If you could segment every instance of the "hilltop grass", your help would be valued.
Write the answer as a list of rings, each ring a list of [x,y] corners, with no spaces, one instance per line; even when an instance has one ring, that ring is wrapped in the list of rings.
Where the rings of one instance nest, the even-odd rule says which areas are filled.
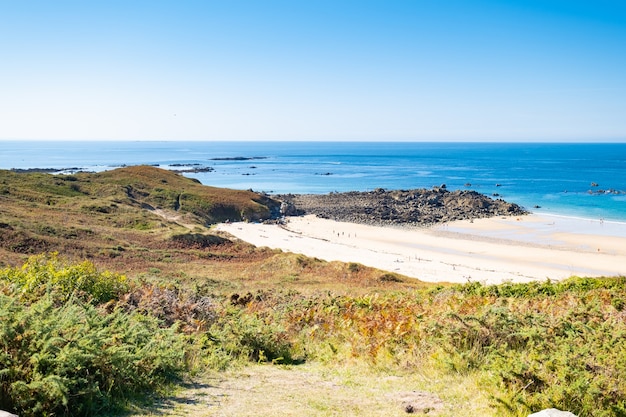
[[[251,191],[241,191],[205,186],[194,180],[169,171],[149,166],[134,166],[98,173],[79,173],[71,175],[55,175],[36,173],[17,173],[0,169],[0,195],[9,198],[13,198],[36,205],[43,204],[54,207],[65,208],[78,205],[85,210],[103,214],[115,212],[119,205],[159,208],[190,214],[207,224],[223,221],[227,219],[234,220],[268,218],[275,203],[265,196]]]

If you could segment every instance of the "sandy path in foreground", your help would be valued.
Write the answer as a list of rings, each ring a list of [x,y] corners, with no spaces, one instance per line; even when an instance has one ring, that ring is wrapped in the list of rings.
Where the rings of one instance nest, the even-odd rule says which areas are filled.
[[[431,282],[457,282],[478,281],[488,283],[500,283],[505,281],[522,282],[534,280],[563,279],[572,276],[613,276],[626,274],[626,224],[541,215],[502,217],[450,223],[431,228],[378,227],[320,219],[314,216],[290,217],[285,226],[244,223],[221,224],[216,227],[256,246],[266,246],[331,261],[355,262]]]

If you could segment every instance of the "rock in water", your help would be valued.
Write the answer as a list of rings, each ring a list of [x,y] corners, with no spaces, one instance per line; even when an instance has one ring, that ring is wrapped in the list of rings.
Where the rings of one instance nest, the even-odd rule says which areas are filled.
[[[552,409],[546,409],[536,413],[534,413],[528,416],[529,417],[577,417],[576,415],[570,412],[558,410],[559,409],[550,408]]]

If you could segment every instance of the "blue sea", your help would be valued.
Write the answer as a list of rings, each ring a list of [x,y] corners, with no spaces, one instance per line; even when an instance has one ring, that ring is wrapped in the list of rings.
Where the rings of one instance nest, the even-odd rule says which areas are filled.
[[[160,142],[96,142],[0,141],[0,168],[50,168],[92,171],[101,171],[123,166],[142,164],[155,165],[166,169],[198,167],[212,167],[212,172],[184,174],[207,185],[279,193],[324,193],[356,190],[428,188],[445,184],[449,190],[462,189],[472,190],[519,204],[536,213],[626,222],[626,143],[470,143],[380,142],[186,142],[182,141]]]

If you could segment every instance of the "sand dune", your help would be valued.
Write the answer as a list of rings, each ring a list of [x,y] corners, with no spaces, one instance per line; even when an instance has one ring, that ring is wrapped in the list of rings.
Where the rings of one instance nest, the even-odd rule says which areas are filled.
[[[313,216],[290,217],[284,226],[249,223],[220,224],[218,228],[257,246],[266,246],[331,261],[355,262],[431,282],[459,282],[478,281],[486,283],[517,282],[551,279],[559,280],[572,276],[613,276],[626,274],[626,224],[552,216],[531,215],[518,217],[502,217],[449,223],[430,228],[379,227],[321,219]]]

